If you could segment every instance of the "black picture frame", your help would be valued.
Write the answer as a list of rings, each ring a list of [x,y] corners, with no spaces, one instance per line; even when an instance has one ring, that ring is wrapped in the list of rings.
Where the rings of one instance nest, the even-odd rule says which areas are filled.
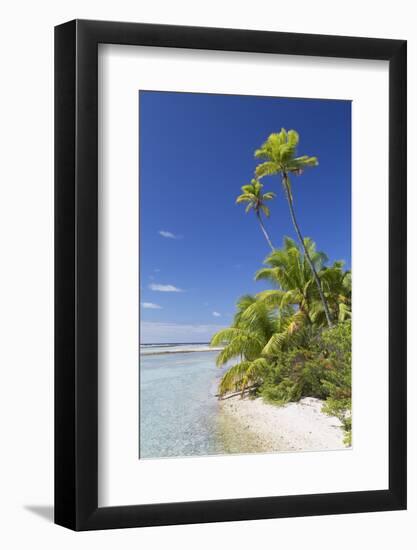
[[[394,40],[210,28],[204,28],[96,21],[74,20],[55,27],[55,523],[74,530],[87,530],[270,518],[394,510],[406,509],[406,40]],[[117,44],[346,58],[384,60],[389,61],[389,489],[383,490],[253,498],[111,507],[98,507],[98,290],[98,44]]]

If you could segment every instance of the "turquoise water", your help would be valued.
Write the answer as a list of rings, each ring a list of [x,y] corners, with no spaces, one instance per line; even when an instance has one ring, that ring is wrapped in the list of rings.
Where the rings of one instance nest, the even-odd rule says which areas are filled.
[[[261,450],[250,434],[239,425],[236,420],[222,414],[220,403],[215,396],[219,379],[223,372],[215,366],[216,351],[189,353],[174,353],[141,355],[140,374],[140,445],[139,454],[140,458],[151,458],[197,456],[246,452],[254,452]],[[156,349],[155,354],[162,350]]]
[[[195,352],[158,355],[141,356],[140,375],[140,458],[217,454],[223,451],[221,444],[216,436],[219,404],[215,396],[219,372],[215,365],[216,352]]]

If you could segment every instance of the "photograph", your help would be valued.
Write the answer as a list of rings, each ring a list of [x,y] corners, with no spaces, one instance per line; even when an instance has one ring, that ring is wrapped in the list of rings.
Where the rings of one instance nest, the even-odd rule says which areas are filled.
[[[2,258],[1,431],[1,549],[17,550],[40,546],[45,550],[138,549],[162,550],[248,550],[277,543],[299,550],[355,550],[369,540],[379,550],[407,549],[416,538],[417,506],[417,462],[417,315],[417,184],[417,165],[412,154],[417,148],[417,101],[417,72],[417,37],[411,2],[350,4],[346,10],[323,0],[259,4],[213,0],[207,5],[189,0],[138,2],[22,0],[4,4],[1,121],[6,152],[0,164]]]
[[[351,264],[351,100],[337,100],[226,95],[140,90],[139,94],[140,300],[139,421],[139,459],[237,454],[346,450],[352,447],[351,374],[352,273]]]

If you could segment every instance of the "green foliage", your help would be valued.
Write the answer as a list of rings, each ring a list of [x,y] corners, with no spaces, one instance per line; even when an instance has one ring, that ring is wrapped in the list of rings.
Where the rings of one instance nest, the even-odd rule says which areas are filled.
[[[352,397],[351,390],[351,322],[339,323],[337,327],[323,335],[323,341],[328,355],[326,359],[330,368],[327,370],[326,375],[323,380],[323,385],[329,395],[323,408],[323,412],[337,417],[341,421],[345,431],[345,443],[351,445],[351,439],[352,422],[351,415],[351,401]]]
[[[323,309],[320,303],[320,298],[306,254],[294,240],[286,237],[282,248],[274,251],[267,257],[264,263],[268,266],[258,271],[255,276],[255,280],[267,280],[278,287],[280,291],[266,291],[257,296],[266,303],[276,307],[283,307],[290,304],[295,305],[304,313],[305,321],[325,325],[325,319],[321,315]],[[325,265],[328,259],[324,253],[316,250],[316,245],[311,239],[305,238],[304,245],[316,270],[320,272],[325,269]],[[332,294],[333,289],[332,285],[333,281],[329,276],[328,287],[328,293]],[[313,319],[313,312],[318,319]],[[338,301],[337,296],[334,303]],[[339,293],[339,286],[336,291]]]
[[[349,446],[351,438],[351,321],[342,322],[330,329],[309,324],[293,332],[293,338],[284,344],[281,338],[301,312],[290,313],[280,311],[281,316],[267,316],[267,310],[253,297],[246,296],[239,302],[243,310],[235,316],[236,324],[247,328],[232,328],[223,330],[216,334],[212,341],[213,345],[226,344],[223,350],[218,357],[218,364],[223,365],[235,357],[240,359],[237,363],[228,368],[219,385],[219,394],[223,395],[233,391],[243,391],[249,387],[255,388],[265,401],[280,405],[309,396],[324,400],[323,412],[339,418],[345,431],[345,441]],[[253,320],[255,329],[251,333],[251,324]],[[250,315],[245,315],[248,309],[252,310]],[[274,328],[278,331],[271,334]]]
[[[318,361],[316,350],[301,348],[295,348],[289,351],[282,352],[277,356],[275,364],[270,370],[260,391],[266,400],[281,404],[291,401],[297,401],[303,397],[308,396],[313,396],[323,399],[327,397],[327,393],[322,383],[325,372],[325,365],[320,361]]]
[[[263,185],[256,179],[252,179],[251,183],[241,187],[242,193],[237,197],[236,202],[237,204],[244,203],[248,203],[245,211],[247,212],[252,209],[258,212],[262,209],[265,213],[268,212],[267,216],[269,216],[269,209],[265,206],[265,202],[273,199],[277,195],[273,192],[269,192],[263,193]]]
[[[255,151],[255,157],[266,161],[257,166],[256,173],[257,178],[279,174],[284,172],[299,175],[307,167],[313,167],[318,165],[318,161],[316,157],[310,157],[306,155],[297,157],[296,154],[299,141],[299,134],[294,130],[289,130],[281,129],[281,132],[271,134],[258,150]]]
[[[246,361],[238,363],[229,368],[225,375],[222,378],[219,387],[219,394],[222,395],[232,391],[245,391],[246,388],[256,385],[262,382],[264,374],[265,374],[269,366],[265,358],[259,358],[253,361]]]
[[[266,401],[282,404],[291,401],[296,401],[305,396],[315,397],[326,400],[322,411],[336,417],[340,420],[345,431],[345,444],[350,444],[351,436],[351,322],[340,323],[334,328],[325,330],[311,337],[308,348],[294,348],[289,351],[278,354],[265,376],[259,391]]]
[[[297,131],[281,129],[278,133],[272,133],[255,153],[255,157],[262,161],[255,169],[255,179],[242,187],[236,203],[245,205],[247,211],[255,212],[262,231],[272,251],[265,261],[265,266],[256,273],[255,279],[269,282],[272,287],[255,295],[246,295],[239,299],[232,326],[214,335],[210,344],[223,347],[217,358],[217,365],[228,367],[218,387],[221,396],[233,391],[243,392],[249,388],[261,395],[267,401],[280,404],[298,400],[305,396],[317,397],[325,401],[323,411],[340,419],[345,430],[347,445],[351,440],[351,275],[340,261],[328,266],[328,257],[318,250],[311,239],[303,237],[295,215],[290,177],[301,175],[306,168],[318,165],[317,157],[297,156],[299,137]],[[266,203],[276,197],[274,192],[263,192],[262,177],[280,175],[299,244],[287,237],[279,250],[274,247],[263,223],[263,216],[270,217],[270,211]]]

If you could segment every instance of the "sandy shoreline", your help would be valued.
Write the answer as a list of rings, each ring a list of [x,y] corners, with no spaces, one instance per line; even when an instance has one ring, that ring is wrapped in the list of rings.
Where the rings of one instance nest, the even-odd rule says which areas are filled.
[[[222,414],[231,416],[238,422],[244,430],[248,430],[259,438],[263,448],[268,452],[277,451],[309,451],[346,449],[343,440],[344,435],[340,421],[321,412],[323,401],[315,398],[304,398],[296,403],[290,403],[281,407],[265,403],[261,398],[252,399],[236,397],[220,401]]]

